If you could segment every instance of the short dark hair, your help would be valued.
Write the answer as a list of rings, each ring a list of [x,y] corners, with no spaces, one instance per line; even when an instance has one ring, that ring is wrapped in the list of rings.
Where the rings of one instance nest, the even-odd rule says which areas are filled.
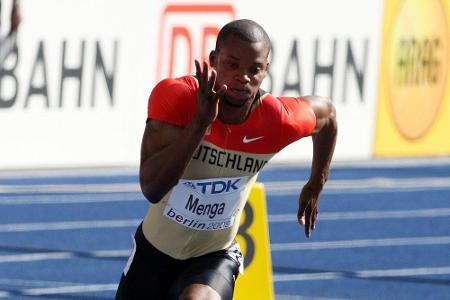
[[[225,25],[219,32],[216,42],[215,50],[218,51],[222,48],[226,40],[229,36],[233,35],[245,41],[252,43],[263,42],[267,45],[269,54],[271,46],[270,38],[263,27],[254,21],[247,19],[240,19],[229,22]]]

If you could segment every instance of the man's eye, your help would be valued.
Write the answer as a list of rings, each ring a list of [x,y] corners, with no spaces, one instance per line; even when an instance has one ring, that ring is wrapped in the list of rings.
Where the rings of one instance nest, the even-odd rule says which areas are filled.
[[[238,64],[234,62],[229,62],[228,61],[227,66],[232,69],[236,69],[238,68]]]
[[[261,72],[262,70],[262,69],[258,67],[253,67],[255,68],[252,68],[248,71],[252,74],[255,75]]]

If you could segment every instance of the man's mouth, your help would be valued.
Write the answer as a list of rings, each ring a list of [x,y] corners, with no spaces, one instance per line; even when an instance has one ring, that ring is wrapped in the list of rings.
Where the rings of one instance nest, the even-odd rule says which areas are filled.
[[[251,93],[249,90],[245,89],[229,88],[227,91],[227,92],[232,98],[241,99],[246,99],[250,98],[251,94]]]

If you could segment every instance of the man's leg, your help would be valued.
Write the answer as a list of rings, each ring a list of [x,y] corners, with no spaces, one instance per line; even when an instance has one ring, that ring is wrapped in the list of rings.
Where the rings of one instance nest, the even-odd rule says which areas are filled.
[[[181,261],[172,258],[162,253],[147,241],[142,231],[142,227],[139,226],[134,237],[135,243],[135,247],[123,272],[116,295],[116,300],[152,299],[165,300],[168,291],[179,269],[177,266]]]
[[[180,296],[179,295],[179,300],[221,300],[222,298],[216,290],[215,290],[211,287],[207,285],[201,284],[192,284],[186,287],[185,287]]]
[[[206,299],[231,300],[233,296],[235,281],[239,272],[239,264],[227,254],[225,250],[186,260],[184,270],[180,272],[177,279],[170,289],[169,295],[171,300]]]

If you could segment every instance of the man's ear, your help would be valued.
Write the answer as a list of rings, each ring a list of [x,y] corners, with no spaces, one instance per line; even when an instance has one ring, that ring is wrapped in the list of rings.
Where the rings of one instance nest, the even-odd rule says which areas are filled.
[[[214,50],[212,50],[209,55],[209,64],[211,67],[215,67],[216,66],[217,56],[216,51]]]

